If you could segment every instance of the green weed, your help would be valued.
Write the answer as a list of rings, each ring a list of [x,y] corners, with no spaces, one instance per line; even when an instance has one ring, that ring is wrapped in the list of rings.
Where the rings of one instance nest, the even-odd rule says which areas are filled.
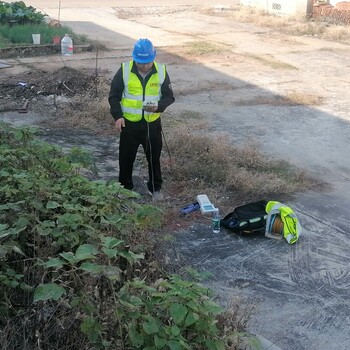
[[[48,44],[52,43],[52,37],[57,36],[63,37],[65,33],[69,34],[73,39],[75,44],[82,44],[87,42],[87,37],[83,35],[76,35],[70,28],[65,26],[61,27],[51,27],[46,24],[25,24],[23,25],[12,25],[14,26],[4,25],[0,26],[0,38],[3,37],[6,41],[6,43],[9,42],[13,44],[25,44],[32,43],[32,34],[41,34],[41,44]]]
[[[217,326],[217,317],[224,311],[211,300],[212,292],[194,280],[185,280],[175,275],[166,275],[153,259],[156,231],[162,218],[162,211],[154,206],[137,203],[138,194],[124,189],[118,182],[91,181],[80,175],[82,167],[94,168],[87,153],[74,149],[66,155],[58,148],[36,139],[34,128],[15,129],[1,123],[0,128],[0,325],[0,342],[4,348],[15,348],[34,347],[39,343],[53,349],[75,348],[114,349],[158,348],[169,349],[210,349],[224,350],[224,335]]]
[[[9,3],[9,2],[0,1],[0,24],[23,24],[27,23],[38,24],[42,22],[47,15],[42,13],[31,6],[27,6],[23,1],[18,1]]]

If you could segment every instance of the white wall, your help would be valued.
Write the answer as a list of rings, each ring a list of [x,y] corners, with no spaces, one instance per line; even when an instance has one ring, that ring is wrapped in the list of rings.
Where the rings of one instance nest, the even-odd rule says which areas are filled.
[[[241,5],[255,7],[266,11],[270,13],[283,14],[287,14],[291,15],[299,13],[306,14],[307,12],[307,8],[309,0],[241,0],[240,3]]]

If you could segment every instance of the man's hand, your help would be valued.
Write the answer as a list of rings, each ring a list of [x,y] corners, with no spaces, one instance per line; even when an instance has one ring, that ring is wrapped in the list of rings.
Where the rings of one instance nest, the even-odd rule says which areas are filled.
[[[143,110],[147,112],[152,112],[152,113],[156,112],[156,111],[158,108],[158,104],[157,102],[153,102],[152,104],[147,105],[147,104],[143,106]]]
[[[122,132],[122,128],[126,127],[125,126],[125,120],[124,118],[120,118],[115,121],[115,126],[118,132]]]

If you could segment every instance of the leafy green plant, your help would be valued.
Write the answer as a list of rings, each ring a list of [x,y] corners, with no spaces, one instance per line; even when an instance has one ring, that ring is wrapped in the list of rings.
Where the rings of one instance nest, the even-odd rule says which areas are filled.
[[[0,35],[10,43],[15,44],[28,43],[32,43],[32,34],[36,33],[41,35],[40,39],[42,44],[48,44],[52,43],[52,37],[57,36],[63,37],[65,33],[69,34],[73,40],[75,45],[82,44],[87,42],[87,37],[84,35],[78,35],[73,32],[70,28],[66,26],[58,27],[52,27],[44,23],[39,24],[26,24],[4,25],[0,25]]]
[[[54,349],[63,348],[72,343],[82,348],[107,349],[201,349],[220,350],[224,348],[215,319],[222,312],[221,308],[210,300],[211,292],[194,281],[184,281],[178,276],[166,276],[151,258],[154,242],[148,233],[158,227],[163,213],[156,207],[138,204],[135,200],[138,195],[123,188],[118,182],[92,181],[80,175],[82,166],[89,167],[89,158],[86,153],[73,149],[70,154],[64,154],[59,148],[36,139],[34,128],[16,129],[0,123],[0,325],[4,330],[0,335],[0,342],[5,347],[10,344],[14,348],[23,348],[25,344],[43,343]],[[22,331],[18,324],[26,323]]]
[[[23,24],[27,23],[38,24],[42,22],[47,15],[41,13],[36,11],[36,9],[31,6],[27,6],[23,1],[13,2],[10,3],[6,2],[0,1],[0,24],[13,24],[11,23]]]
[[[224,350],[224,344],[219,338],[219,333],[216,323],[216,316],[222,312],[222,308],[210,300],[211,291],[192,281],[185,281],[175,275],[166,280],[160,279],[152,286],[147,286],[144,281],[134,280],[125,284],[118,294],[116,314],[125,322],[123,331],[128,335],[127,344],[136,349],[169,349],[173,350],[190,349],[197,349]]]

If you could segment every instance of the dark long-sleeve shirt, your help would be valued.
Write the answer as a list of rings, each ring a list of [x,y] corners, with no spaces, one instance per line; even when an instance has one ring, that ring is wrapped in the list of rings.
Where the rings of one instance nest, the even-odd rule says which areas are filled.
[[[108,100],[110,105],[110,112],[115,120],[123,117],[122,109],[120,102],[122,98],[124,87],[123,74],[121,66],[114,77],[112,81]],[[167,72],[163,83],[161,87],[161,99],[158,103],[158,108],[154,113],[159,113],[163,112],[167,107],[175,101],[173,93],[169,76]],[[157,72],[154,64],[151,71],[145,78],[140,75],[134,61],[131,71],[136,74],[143,86],[145,87],[152,74]]]

